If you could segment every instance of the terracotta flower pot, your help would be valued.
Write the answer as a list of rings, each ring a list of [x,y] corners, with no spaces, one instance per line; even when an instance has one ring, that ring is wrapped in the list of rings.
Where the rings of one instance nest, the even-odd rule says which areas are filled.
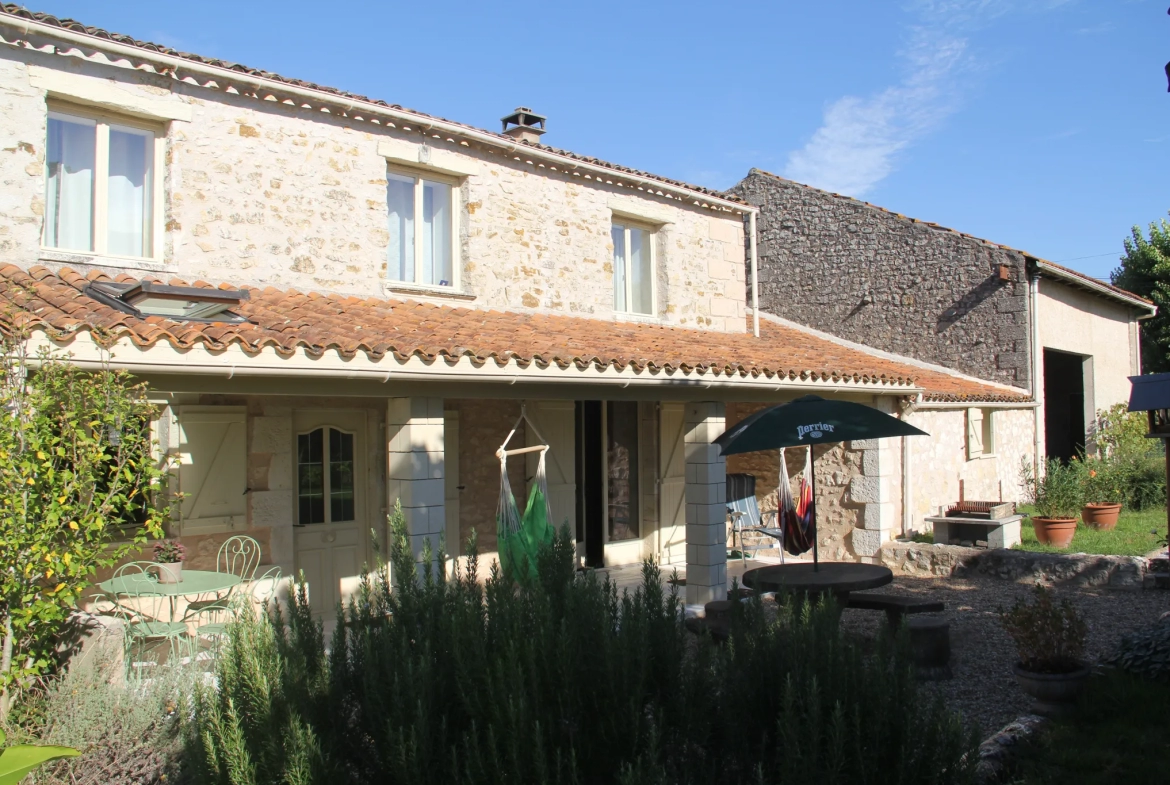
[[[158,582],[161,584],[176,584],[182,582],[182,576],[183,562],[172,562],[170,563],[155,563],[158,570]]]
[[[1122,503],[1087,503],[1082,510],[1081,516],[1084,523],[1091,528],[1104,531],[1112,530],[1116,526]]]
[[[1090,675],[1090,668],[1083,664],[1075,670],[1068,673],[1048,674],[1029,671],[1016,664],[1014,670],[1016,680],[1023,690],[1034,699],[1033,711],[1044,716],[1062,713],[1072,706],[1082,691]]]
[[[1075,534],[1077,518],[1046,518],[1033,516],[1031,520],[1037,540],[1043,544],[1050,544],[1058,548],[1067,548],[1071,543]]]

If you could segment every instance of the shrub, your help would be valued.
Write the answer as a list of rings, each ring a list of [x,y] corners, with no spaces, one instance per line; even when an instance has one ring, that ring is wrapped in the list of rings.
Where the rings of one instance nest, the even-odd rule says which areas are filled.
[[[4,648],[0,663],[0,718],[11,704],[11,687],[51,670],[56,664],[55,646],[78,596],[98,567],[110,566],[148,538],[160,535],[165,502],[160,491],[163,470],[152,455],[149,422],[153,411],[144,386],[133,384],[127,373],[104,370],[89,372],[44,353],[32,364],[24,353],[24,343],[17,339],[5,343],[0,354],[0,399],[5,414],[0,419],[0,618]]]
[[[1170,616],[1152,625],[1135,631],[1124,636],[1116,650],[1102,661],[1142,677],[1170,682]]]
[[[793,604],[768,621],[763,604],[735,605],[730,642],[722,647],[686,633],[678,594],[664,591],[657,567],[644,565],[642,586],[620,596],[612,582],[574,576],[574,545],[566,531],[540,554],[537,583],[519,589],[494,570],[486,586],[476,583],[474,551],[468,568],[449,579],[440,571],[416,570],[400,516],[393,517],[393,583],[384,568],[369,576],[341,617],[327,657],[322,655],[322,625],[312,619],[302,591],[292,599],[289,618],[243,620],[231,626],[217,662],[218,691],[204,690],[196,701],[192,752],[206,783],[612,783],[946,783],[970,781],[977,738],[967,737],[955,716],[918,692],[910,668],[886,640],[869,656],[839,634],[836,606]]]
[[[1145,412],[1128,412],[1126,403],[1120,402],[1106,409],[1097,411],[1095,422],[1090,425],[1089,432],[1090,439],[1096,446],[1095,457],[1109,458],[1118,455],[1128,455],[1141,454],[1153,451],[1161,452],[1160,440],[1152,440],[1145,437],[1148,430],[1148,420]]]
[[[1124,479],[1119,469],[1117,460],[1090,456],[1075,462],[1080,471],[1083,485],[1083,498],[1086,503],[1123,503],[1125,498]]]
[[[1162,454],[1153,451],[1143,453],[1121,454],[1115,460],[1118,477],[1117,483],[1122,489],[1124,504],[1129,508],[1137,511],[1164,507],[1166,502],[1166,475],[1165,460]]]
[[[1066,673],[1080,668],[1087,627],[1067,598],[1057,605],[1051,591],[1038,584],[1035,590],[1035,602],[1030,604],[1021,599],[1008,611],[1000,610],[1001,623],[1015,643],[1018,651],[1020,665],[1026,670],[1039,673]]]
[[[1025,457],[1021,469],[1022,483],[1028,502],[1035,507],[1035,516],[1045,518],[1076,518],[1083,504],[1083,489],[1082,468],[1075,460],[1066,466],[1056,459],[1051,459],[1047,462],[1043,476],[1037,476],[1031,463]]]

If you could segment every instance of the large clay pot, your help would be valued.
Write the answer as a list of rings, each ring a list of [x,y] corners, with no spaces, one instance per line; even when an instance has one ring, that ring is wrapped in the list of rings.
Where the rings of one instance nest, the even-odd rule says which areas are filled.
[[[1038,714],[1049,716],[1067,711],[1076,701],[1083,689],[1090,674],[1090,668],[1083,664],[1072,672],[1055,674],[1037,673],[1026,670],[1017,663],[1014,667],[1015,678],[1023,690],[1034,699],[1033,711]]]
[[[182,582],[182,576],[183,562],[172,562],[170,563],[155,563],[158,570],[158,582],[161,584],[176,584]]]
[[[1037,540],[1043,544],[1050,544],[1058,548],[1068,548],[1072,541],[1076,530],[1077,518],[1045,518],[1033,516],[1031,520]]]
[[[1089,503],[1084,506],[1081,515],[1082,521],[1091,528],[1104,531],[1112,530],[1116,525],[1122,507],[1122,503]]]

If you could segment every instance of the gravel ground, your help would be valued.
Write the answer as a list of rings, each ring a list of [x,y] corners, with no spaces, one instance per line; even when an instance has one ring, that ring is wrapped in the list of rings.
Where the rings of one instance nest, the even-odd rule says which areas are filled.
[[[1017,685],[1011,670],[1016,660],[1015,646],[998,623],[997,608],[1008,608],[1019,598],[1029,596],[1032,586],[986,577],[966,579],[896,577],[893,584],[881,590],[888,593],[927,597],[944,601],[950,626],[952,680],[924,683],[927,689],[938,691],[964,718],[977,724],[985,738],[1030,709],[1030,700]],[[1129,591],[1063,586],[1055,588],[1057,599],[1069,598],[1083,615],[1089,628],[1085,655],[1091,662],[1113,649],[1123,633],[1151,623],[1170,610],[1170,591]],[[843,627],[867,635],[876,635],[886,618],[881,612],[846,609],[843,613]]]

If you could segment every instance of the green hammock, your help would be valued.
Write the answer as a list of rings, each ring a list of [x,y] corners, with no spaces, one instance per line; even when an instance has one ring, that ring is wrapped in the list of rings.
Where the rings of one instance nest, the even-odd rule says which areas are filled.
[[[532,585],[538,578],[537,557],[540,549],[552,543],[555,533],[550,523],[551,514],[548,501],[546,465],[547,444],[507,451],[506,446],[522,422],[527,421],[534,435],[544,441],[522,407],[521,416],[496,454],[500,459],[501,484],[497,518],[498,553],[503,574],[523,586]],[[507,456],[539,451],[539,458],[534,482],[530,490],[524,514],[520,515],[507,473]]]

